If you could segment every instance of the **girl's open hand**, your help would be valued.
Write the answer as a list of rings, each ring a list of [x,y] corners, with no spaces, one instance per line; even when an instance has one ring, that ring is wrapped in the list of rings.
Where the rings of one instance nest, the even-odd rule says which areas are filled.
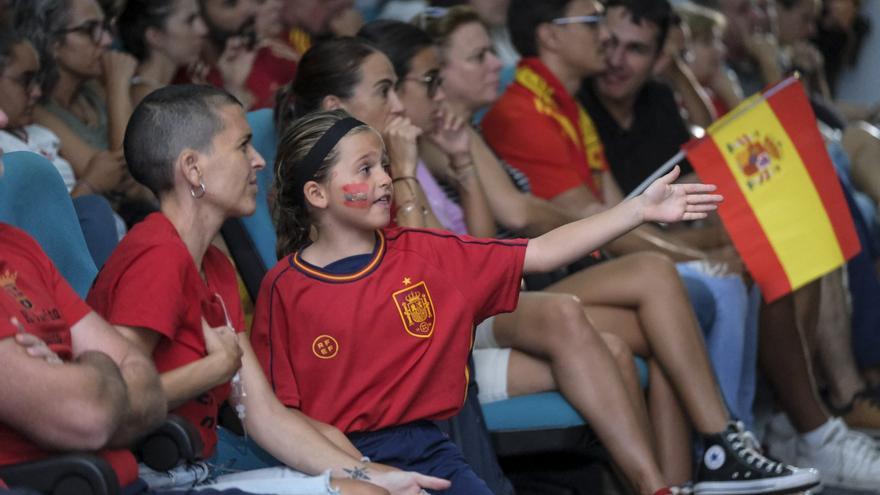
[[[670,223],[689,220],[696,220],[706,218],[709,212],[716,210],[723,197],[717,194],[709,194],[716,190],[716,186],[711,184],[690,183],[686,184],[672,184],[680,175],[680,169],[677,165],[671,172],[653,182],[638,199],[642,203],[641,208],[643,221],[652,222]]]

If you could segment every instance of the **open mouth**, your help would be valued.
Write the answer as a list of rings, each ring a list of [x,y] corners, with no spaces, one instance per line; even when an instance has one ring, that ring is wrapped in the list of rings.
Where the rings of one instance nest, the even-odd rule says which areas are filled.
[[[390,205],[391,199],[391,198],[390,194],[384,194],[374,201],[373,203],[376,204],[383,206],[387,206]]]

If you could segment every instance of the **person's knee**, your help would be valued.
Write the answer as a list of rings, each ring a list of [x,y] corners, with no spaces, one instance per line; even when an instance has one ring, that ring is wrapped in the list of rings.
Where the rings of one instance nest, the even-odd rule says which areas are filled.
[[[605,334],[602,336],[605,345],[616,362],[623,366],[631,366],[634,358],[632,351],[630,348],[622,338],[613,334]]]
[[[661,253],[645,251],[629,256],[629,263],[635,268],[631,268],[634,273],[638,274],[639,278],[645,286],[654,287],[662,285],[680,285],[679,276],[674,262],[666,255]]]
[[[554,297],[541,306],[544,313],[546,338],[551,348],[557,352],[574,351],[585,346],[598,344],[598,336],[595,330],[585,315],[583,306],[579,298],[573,295],[561,294]]]

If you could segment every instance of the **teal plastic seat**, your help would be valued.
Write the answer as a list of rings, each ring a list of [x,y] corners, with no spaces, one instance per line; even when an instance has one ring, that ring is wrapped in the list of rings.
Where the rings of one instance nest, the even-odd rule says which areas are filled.
[[[2,155],[6,173],[0,178],[0,220],[24,230],[35,239],[78,294],[84,298],[97,274],[97,270],[82,233],[71,198],[57,169],[43,156],[29,152],[14,152]]]

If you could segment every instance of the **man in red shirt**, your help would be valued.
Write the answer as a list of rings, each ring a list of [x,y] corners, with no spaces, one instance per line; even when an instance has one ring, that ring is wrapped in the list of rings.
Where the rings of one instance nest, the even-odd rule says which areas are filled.
[[[165,399],[152,361],[136,350],[76,295],[35,241],[22,231],[5,224],[0,224],[0,323],[0,360],[3,364],[0,386],[4,400],[0,401],[0,466],[41,459],[65,451],[96,451],[111,464],[122,487],[137,481],[137,465],[131,453],[124,449],[139,436],[157,426],[165,415]]]

